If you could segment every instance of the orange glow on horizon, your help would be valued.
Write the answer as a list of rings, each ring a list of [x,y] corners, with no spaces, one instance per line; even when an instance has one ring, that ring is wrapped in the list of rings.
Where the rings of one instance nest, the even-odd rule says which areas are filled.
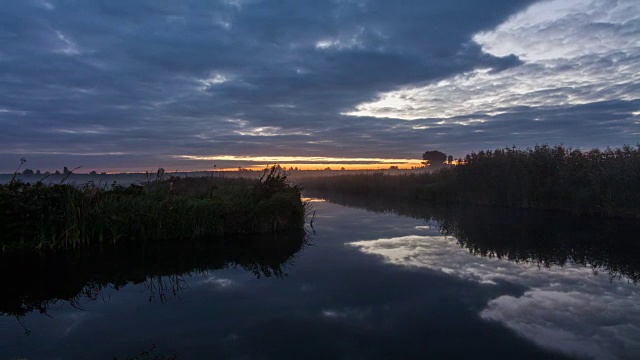
[[[412,168],[419,168],[423,167],[421,160],[413,159],[391,158],[372,158],[350,157],[332,157],[310,156],[249,156],[227,155],[197,156],[191,155],[175,155],[174,158],[186,160],[211,161],[238,162],[241,168],[249,170],[261,170],[268,166],[278,164],[284,169],[297,168],[300,170],[324,170],[328,168],[332,170],[376,170],[388,170],[392,167],[402,170],[408,170]],[[215,170],[235,171],[238,167],[225,166],[216,168]]]
[[[288,171],[292,168],[301,171],[323,171],[329,168],[333,171],[340,171],[344,168],[345,171],[363,171],[386,170],[400,170],[425,169],[422,161],[418,160],[403,162],[391,162],[397,159],[385,159],[385,163],[303,163],[283,162],[255,163],[251,165],[239,166],[219,166],[211,167],[211,165],[200,166],[196,165],[165,167],[165,175],[169,176],[176,173],[205,172],[238,172],[239,170],[256,171],[262,171],[266,168],[275,165],[281,166],[284,170]],[[143,170],[138,168],[113,168],[109,169],[97,169],[97,175],[102,175],[102,172],[107,175],[130,174],[139,174],[143,175],[147,173],[151,176],[155,176],[158,168],[148,169]],[[453,160],[451,163],[443,163],[450,166],[465,165],[464,161]],[[87,175],[84,173],[76,172],[76,174]]]
[[[325,170],[329,168],[332,170],[341,170],[341,169],[354,171],[357,170],[389,170],[391,166],[397,166],[399,170],[409,170],[418,167],[420,168],[424,166],[420,162],[416,161],[415,163],[391,164],[354,164],[332,163],[323,164],[313,163],[299,163],[263,164],[239,167],[243,169],[255,171],[261,171],[267,167],[275,165],[280,165],[285,170],[292,168],[305,171],[312,170]],[[224,168],[207,169],[209,171],[238,171],[238,167],[228,167]]]

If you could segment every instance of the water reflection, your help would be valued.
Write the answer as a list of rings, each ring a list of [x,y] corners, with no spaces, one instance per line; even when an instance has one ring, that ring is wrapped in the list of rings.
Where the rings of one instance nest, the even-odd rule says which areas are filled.
[[[329,194],[328,200],[344,205],[361,207],[378,212],[392,212],[427,220],[427,224],[413,229],[414,234],[366,241],[356,241],[349,244],[365,253],[382,257],[385,262],[411,268],[426,268],[489,286],[504,284],[514,284],[524,287],[524,291],[516,294],[503,294],[491,300],[480,312],[481,318],[501,323],[543,347],[573,354],[601,359],[634,358],[640,353],[640,292],[636,284],[640,277],[638,258],[640,247],[637,243],[638,224],[617,220],[597,221],[553,214],[476,209],[433,209],[412,207],[406,204],[358,198],[335,197]]]
[[[103,299],[100,295],[105,288],[119,289],[129,284],[143,284],[150,301],[164,301],[189,287],[184,277],[196,273],[203,273],[238,266],[258,278],[271,276],[280,277],[286,276],[285,270],[304,246],[309,244],[309,239],[304,230],[228,241],[187,242],[151,244],[147,246],[107,246],[89,251],[76,251],[70,250],[51,253],[22,252],[0,253],[0,281],[3,285],[3,291],[0,297],[0,315],[21,317],[35,310],[45,315],[51,307],[65,302],[76,308],[84,299],[94,300]],[[213,277],[209,277],[206,281],[221,281]]]
[[[398,201],[330,194],[323,194],[328,200],[342,205],[363,208],[372,211],[386,213],[393,213],[425,220],[427,225],[438,229],[443,235],[453,237],[458,244],[473,255],[519,262],[535,263],[543,267],[573,265],[580,265],[591,269],[596,273],[604,271],[613,279],[626,279],[636,284],[640,279],[640,244],[637,240],[640,229],[640,222],[620,219],[596,219],[584,217],[576,217],[561,213],[515,211],[510,209],[473,208],[434,208],[411,205],[404,201]]]
[[[81,299],[77,303],[84,311],[67,306],[48,310],[52,318],[33,313],[19,319],[34,331],[30,336],[23,336],[21,326],[11,317],[0,317],[0,353],[8,358],[49,359],[98,359],[127,358],[156,343],[159,354],[176,354],[179,359],[422,359],[426,358],[441,359],[566,359],[566,355],[537,346],[497,321],[486,321],[478,315],[490,301],[505,295],[521,296],[527,288],[496,281],[497,285],[490,285],[424,268],[418,270],[384,263],[352,246],[344,246],[358,239],[393,238],[408,236],[438,236],[437,230],[425,228],[415,229],[416,225],[430,226],[410,218],[376,214],[319,201],[314,208],[317,212],[314,246],[300,256],[293,249],[281,252],[281,259],[275,261],[287,275],[285,279],[273,276],[258,280],[234,261],[232,268],[207,271],[206,275],[186,275],[194,269],[216,269],[210,262],[173,266],[165,272],[137,270],[138,262],[130,261],[117,267],[134,267],[122,276],[125,280],[137,272],[139,284],[114,290],[112,286],[99,292],[98,301]],[[168,301],[147,301],[149,274],[170,278],[169,273],[183,276],[189,288]],[[144,257],[145,268],[161,267],[158,263],[180,257],[202,257],[196,252],[169,248],[168,252],[151,249],[137,254]],[[456,249],[468,258],[481,259],[471,256],[454,243]],[[171,289],[171,284],[161,285],[150,281],[157,288]],[[286,259],[296,253],[294,267]],[[34,276],[23,276],[23,280],[30,281]]]

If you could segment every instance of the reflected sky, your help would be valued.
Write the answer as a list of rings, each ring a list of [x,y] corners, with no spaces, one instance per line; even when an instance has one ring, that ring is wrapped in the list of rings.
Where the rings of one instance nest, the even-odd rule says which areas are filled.
[[[404,216],[375,213],[315,200],[313,204],[316,214],[312,241],[282,266],[282,276],[258,276],[239,265],[178,275],[155,277],[120,287],[106,286],[94,299],[80,298],[74,305],[61,300],[50,306],[48,317],[33,311],[18,319],[8,316],[0,316],[0,353],[10,358],[49,359],[93,358],[98,359],[127,358],[155,344],[159,355],[177,355],[179,359],[229,358],[234,359],[413,359],[436,358],[461,359],[482,358],[563,359],[576,347],[585,355],[628,359],[639,352],[631,340],[637,333],[637,317],[632,305],[638,303],[636,288],[623,280],[609,283],[607,274],[594,275],[588,268],[539,268],[534,264],[521,264],[472,256],[456,244],[455,239],[440,236],[435,225]],[[168,289],[179,283],[179,290],[161,298],[149,290],[162,281]],[[548,330],[558,331],[551,344],[540,336],[552,334]],[[594,342],[587,338],[588,332],[595,336]],[[623,327],[621,319],[626,319],[627,327]]]
[[[490,301],[480,314],[482,318],[500,322],[524,336],[545,347],[601,359],[634,358],[640,351],[640,291],[627,277],[612,280],[605,274],[599,274],[597,270],[569,264],[564,267],[544,267],[536,263],[522,262],[515,263],[494,258],[473,256],[458,244],[455,238],[436,235],[410,235],[400,237],[354,242],[349,244],[368,254],[381,256],[385,262],[405,267],[434,269],[449,275],[483,284],[514,283],[528,288],[524,293],[516,295],[502,295]],[[415,234],[426,230],[422,227],[416,227]]]

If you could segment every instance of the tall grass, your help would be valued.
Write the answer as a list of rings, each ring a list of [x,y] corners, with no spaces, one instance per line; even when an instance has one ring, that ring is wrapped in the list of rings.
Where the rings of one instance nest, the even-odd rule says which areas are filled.
[[[305,188],[335,191],[372,196],[383,196],[398,197],[436,204],[468,204],[520,208],[550,209],[611,216],[640,216],[640,146],[635,148],[627,146],[617,149],[581,151],[559,146],[552,147],[545,145],[523,150],[507,148],[473,153],[466,156],[464,165],[446,168],[432,173],[398,175],[368,174],[337,176],[328,178],[306,179],[304,183]]]
[[[239,179],[227,179],[215,177],[201,178],[165,178],[160,172],[144,184],[125,187],[113,184],[109,187],[102,187],[89,184],[79,187],[72,184],[47,185],[41,182],[32,184],[16,181],[0,186],[0,244],[3,249],[15,247],[67,247],[84,246],[102,242],[167,240],[205,238],[226,235],[270,232],[304,227],[304,205],[300,199],[300,187],[288,182],[285,174],[275,167],[265,171],[265,176],[259,180]]]

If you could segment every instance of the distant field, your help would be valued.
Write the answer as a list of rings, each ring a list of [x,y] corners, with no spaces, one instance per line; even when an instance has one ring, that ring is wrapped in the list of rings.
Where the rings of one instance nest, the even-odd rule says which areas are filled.
[[[45,183],[57,184],[64,180],[64,183],[75,183],[81,185],[92,182],[96,185],[106,185],[110,186],[114,181],[123,186],[128,186],[132,184],[141,184],[150,180],[146,173],[99,174],[91,175],[92,174],[73,173],[65,179],[66,175],[26,175],[20,174],[16,175],[16,179],[26,182],[34,183],[41,180]],[[418,174],[426,172],[426,169],[418,169],[414,170],[310,170],[286,171],[289,177],[292,181],[312,177],[323,177],[339,175],[382,173],[389,175],[394,175],[409,174],[413,173]],[[202,171],[198,172],[170,172],[166,175],[181,177],[205,177],[258,178],[262,175],[262,171]],[[6,184],[13,178],[13,174],[0,174],[0,184]],[[153,178],[156,174],[150,173],[149,177]]]
[[[148,177],[146,173],[129,173],[127,174],[98,174],[94,175],[86,174],[72,174],[68,177],[62,174],[58,175],[24,175],[20,174],[16,176],[17,180],[33,183],[41,180],[45,183],[57,184],[61,183],[64,178],[64,183],[75,183],[80,185],[92,182],[96,185],[111,185],[115,181],[118,185],[127,186],[134,184],[144,183],[155,178],[155,174],[150,174]],[[229,174],[216,173],[208,172],[178,172],[167,174],[172,176],[185,177],[223,176],[232,176]],[[5,184],[12,180],[13,174],[0,174],[0,183]],[[256,179],[262,173],[254,172]],[[236,174],[234,177],[238,177]]]

